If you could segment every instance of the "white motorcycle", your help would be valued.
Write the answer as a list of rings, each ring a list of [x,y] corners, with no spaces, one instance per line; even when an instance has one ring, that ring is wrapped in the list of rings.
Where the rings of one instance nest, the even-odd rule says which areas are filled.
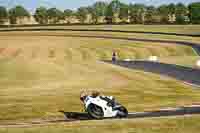
[[[111,96],[95,96],[97,97],[90,96],[86,96],[81,98],[81,101],[83,101],[85,107],[85,111],[89,114],[90,117],[95,119],[112,118],[126,118],[128,116],[128,112],[126,108],[120,104],[116,102],[114,98]]]

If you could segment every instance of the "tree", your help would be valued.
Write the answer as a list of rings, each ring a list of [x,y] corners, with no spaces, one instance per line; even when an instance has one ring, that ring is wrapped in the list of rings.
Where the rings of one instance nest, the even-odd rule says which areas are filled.
[[[97,1],[99,2],[94,3],[92,7],[90,8],[89,13],[91,13],[93,22],[96,23],[98,23],[98,19],[101,17],[105,16],[106,13],[107,3],[101,1]]]
[[[135,5],[131,4],[129,5],[130,19],[131,23],[139,24],[143,24],[144,22],[145,7],[144,5],[140,4],[133,4]]]
[[[86,6],[87,13],[86,18],[88,21],[86,22],[90,23],[94,23],[94,21],[93,14],[94,10],[92,6],[88,6],[87,8]]]
[[[35,20],[40,24],[47,24],[48,22],[48,18],[47,9],[44,7],[40,7],[36,9],[34,16]]]
[[[114,15],[119,15],[120,9],[120,4],[121,4],[119,0],[114,0],[107,6],[106,13],[106,19],[108,23],[111,23],[116,22],[116,16]]]
[[[165,23],[168,23],[169,19],[168,14],[169,16],[169,9],[167,5],[162,5],[158,7],[157,10],[158,13],[161,18],[160,22],[161,20],[161,23],[167,24]]]
[[[64,18],[63,12],[55,8],[51,8],[47,10],[47,14],[49,22],[54,24],[59,22],[59,21],[63,19],[63,16]]]
[[[168,5],[169,13],[170,14],[172,15],[175,14],[176,6],[172,3]]]
[[[65,9],[67,10],[64,10],[64,18],[66,19],[67,17],[67,23],[70,23],[70,19],[74,14],[75,13],[71,10],[69,9]]]
[[[76,13],[77,18],[78,18],[81,23],[84,23],[87,18],[88,13],[88,9],[85,7],[82,7],[78,8],[78,9]]]
[[[67,10],[64,10],[64,16],[67,17],[71,17],[73,15],[73,11],[69,9],[65,9]]]
[[[195,2],[197,3],[191,3],[189,6],[189,17],[192,24],[200,24],[200,2]]]
[[[188,9],[187,8],[184,4],[180,3],[179,2],[176,6],[175,14],[176,16],[176,23],[179,24],[185,24],[186,22],[186,17]]]
[[[169,20],[167,20],[171,23],[174,23],[176,19],[175,16],[176,5],[172,3],[167,6],[168,7],[169,15],[168,13]]]
[[[9,11],[9,15],[10,23],[12,24],[16,24],[17,22],[18,17],[20,19],[21,19],[25,17],[30,17],[30,16],[29,12],[23,7],[21,6],[17,6],[15,7],[10,9]]]
[[[154,17],[156,14],[156,8],[153,6],[149,6],[146,8],[145,21],[147,24],[151,24],[154,23]]]
[[[106,11],[105,18],[108,24],[112,23],[113,21],[113,17],[114,15],[113,14],[111,5],[108,5],[106,9]]]
[[[121,3],[120,6],[119,17],[123,22],[127,22],[127,21],[129,17],[129,6],[125,4]]]
[[[2,6],[0,6],[0,24],[3,24],[6,20],[8,17],[8,13],[6,8]]]

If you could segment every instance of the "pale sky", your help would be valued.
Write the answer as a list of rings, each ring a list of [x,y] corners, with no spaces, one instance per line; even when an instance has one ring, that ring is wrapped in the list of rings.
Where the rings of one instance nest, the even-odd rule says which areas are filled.
[[[19,4],[25,7],[30,11],[34,11],[35,8],[40,6],[51,7],[56,7],[63,10],[66,9],[76,9],[81,6],[86,6],[91,5],[96,1],[107,1],[109,2],[111,0],[0,0],[0,6],[5,6],[9,7],[9,8]],[[162,4],[175,3],[181,2],[187,4],[193,2],[200,2],[200,0],[122,0],[120,1],[128,4],[129,3],[142,3],[148,5],[153,5],[157,6]]]

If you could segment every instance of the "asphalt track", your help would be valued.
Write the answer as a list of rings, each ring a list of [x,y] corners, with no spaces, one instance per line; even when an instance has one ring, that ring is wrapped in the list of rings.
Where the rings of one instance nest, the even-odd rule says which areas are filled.
[[[103,62],[110,63],[116,65],[118,65],[124,67],[138,70],[142,70],[146,72],[149,72],[158,74],[163,75],[174,78],[178,80],[182,81],[187,84],[190,85],[197,87],[200,87],[200,69],[198,69],[187,67],[171,64],[159,63],[159,62],[141,61],[114,61],[116,62],[109,61],[105,61]]]
[[[200,114],[200,105],[195,105],[197,106],[180,107],[176,108],[171,108],[159,110],[151,111],[141,112],[129,113],[127,118],[123,118],[125,119],[129,119],[144,118],[150,117],[150,118],[172,116],[180,116],[196,114]],[[87,113],[71,112],[67,112],[61,111],[61,114],[62,112],[65,116],[67,121],[68,118],[68,120],[72,119],[77,120],[94,120],[90,118]],[[118,118],[104,118],[107,119],[120,119]]]
[[[159,74],[172,77],[185,82],[199,86],[200,84],[200,70],[198,69],[191,68],[179,66],[171,64],[167,64],[155,62],[141,61],[129,61],[131,62],[123,61],[118,61],[114,62],[110,61],[104,61],[104,62],[113,64],[133,69],[141,70],[145,71]],[[200,106],[193,106],[191,107],[183,107],[172,109],[159,110],[157,111],[143,112],[129,113],[127,120],[128,119],[144,118],[153,117],[160,117],[179,116],[183,116],[187,115],[200,114]],[[0,128],[14,128],[25,127],[40,126],[44,126],[52,124],[71,122],[75,121],[94,120],[86,116],[88,115],[84,113],[64,112],[63,110],[64,115],[68,118],[66,119],[45,120],[41,120],[24,123],[13,123],[2,125],[0,125]],[[42,34],[44,35],[39,35],[35,34],[30,36],[52,36],[73,37],[80,37],[95,38],[112,39],[116,39],[134,41],[150,42],[161,43],[165,46],[165,43],[173,45],[175,44],[178,45],[183,45],[188,46],[193,48],[200,57],[200,44],[188,42],[180,41],[161,40],[155,39],[140,39],[136,38],[116,37],[109,36],[81,35],[48,35]]]
[[[64,114],[65,118],[66,119],[60,118],[61,119],[47,120],[33,120],[29,122],[21,122],[9,123],[1,125],[0,124],[0,128],[28,128],[36,126],[46,126],[58,124],[66,124],[70,122],[90,121],[96,120],[91,118],[90,118],[87,113],[75,112],[69,112],[59,111]],[[153,111],[141,112],[129,113],[128,117],[126,118],[121,118],[125,120],[128,119],[140,119],[147,118],[172,117],[176,117],[178,116],[183,117],[193,115],[199,115],[200,113],[200,105],[195,105],[197,106],[180,107],[176,108],[172,108],[159,110]],[[104,119],[99,119],[102,120],[120,120],[120,118],[106,118]]]

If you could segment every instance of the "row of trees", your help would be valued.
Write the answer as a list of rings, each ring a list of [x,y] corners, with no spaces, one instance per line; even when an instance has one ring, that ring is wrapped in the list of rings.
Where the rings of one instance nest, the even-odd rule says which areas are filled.
[[[114,0],[109,3],[100,1],[93,4],[93,5],[86,7],[81,7],[76,10],[78,11],[72,11],[74,10],[67,9],[63,11],[59,10],[60,9],[52,8],[48,9],[44,7],[37,8],[34,14],[34,18],[38,23],[43,24],[53,23],[54,24],[66,19],[70,20],[72,17],[76,17],[83,24],[90,14],[91,17],[91,22],[97,24],[102,17],[107,23],[115,23],[120,18],[121,22],[137,24],[145,24],[160,23],[164,24],[173,23],[181,24],[188,23],[200,23],[200,2],[193,3],[187,6],[181,3],[176,4],[162,5],[158,7],[150,6],[146,6],[142,4],[127,4],[123,3],[118,0]],[[11,24],[16,24],[18,18],[29,17],[30,13],[22,6],[17,6],[8,10],[4,7],[0,7],[0,23],[2,23],[9,19]]]
[[[30,15],[28,11],[23,7],[21,6],[17,6],[13,8],[11,8],[8,12],[7,9],[5,7],[1,6],[0,7],[0,23],[2,24],[9,19],[11,24],[16,24],[18,18],[19,19],[26,17],[29,17]]]

